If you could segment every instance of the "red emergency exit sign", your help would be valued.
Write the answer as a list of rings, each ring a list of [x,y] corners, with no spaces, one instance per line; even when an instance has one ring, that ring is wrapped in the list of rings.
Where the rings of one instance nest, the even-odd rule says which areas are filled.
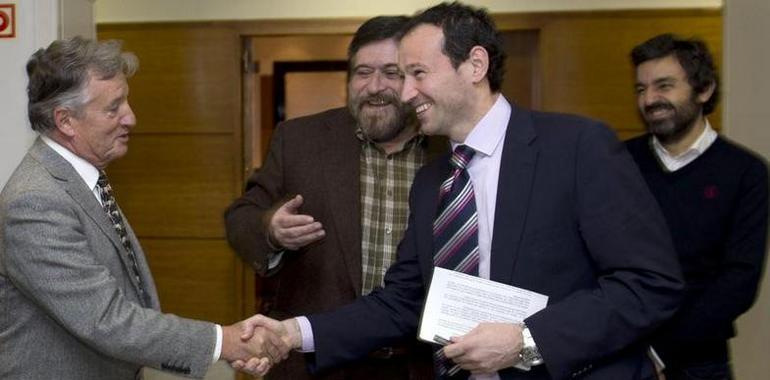
[[[15,15],[15,4],[0,4],[0,38],[14,38],[16,34],[15,32],[16,28]]]

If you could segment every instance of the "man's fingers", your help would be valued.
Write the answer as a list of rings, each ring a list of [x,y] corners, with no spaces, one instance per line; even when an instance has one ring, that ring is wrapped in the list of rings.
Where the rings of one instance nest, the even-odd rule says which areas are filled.
[[[304,214],[296,214],[280,213],[276,213],[273,217],[274,223],[274,227],[278,229],[286,229],[294,227],[306,226],[311,224],[315,222],[315,220],[312,216]]]
[[[276,230],[276,235],[280,235],[278,236],[285,239],[295,239],[300,238],[304,236],[311,235],[323,230],[323,225],[319,222],[312,222],[308,224],[299,225],[288,227],[281,227]]]
[[[242,366],[241,371],[253,376],[260,376],[264,375],[265,370],[260,371],[260,367],[264,362],[269,360],[266,358],[255,358],[250,359]]]
[[[241,332],[240,339],[245,342],[252,338],[254,334],[255,330],[259,325],[258,319],[259,315],[255,315],[245,320],[240,323],[240,328]]]
[[[260,325],[268,329],[277,335],[281,335],[285,333],[285,329],[283,328],[283,324],[279,321],[265,316],[260,314],[258,320],[260,323]]]
[[[296,214],[299,208],[303,202],[303,198],[301,195],[297,195],[285,203],[279,208],[279,211],[284,211],[290,214]]]
[[[278,334],[282,327],[281,323],[263,315],[257,314],[245,320],[240,323],[241,335],[241,340],[246,341],[252,338],[256,329],[261,326],[266,328]]]
[[[265,358],[264,358],[262,359],[261,359],[259,364],[254,375],[254,376],[261,377],[267,374],[267,373],[271,367],[271,362]]]
[[[465,349],[460,344],[455,343],[443,346],[444,354],[447,358],[454,360],[460,357],[465,354]]]
[[[278,229],[274,231],[273,236],[275,240],[279,242],[281,246],[290,249],[297,249],[311,243],[319,240],[325,237],[325,233],[320,222],[315,222],[311,224],[303,226],[286,229]]]

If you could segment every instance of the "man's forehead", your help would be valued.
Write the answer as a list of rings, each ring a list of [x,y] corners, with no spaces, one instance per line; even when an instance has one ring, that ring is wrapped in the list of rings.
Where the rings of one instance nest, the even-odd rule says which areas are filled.
[[[367,64],[374,62],[379,62],[381,65],[389,63],[397,63],[398,55],[397,43],[394,38],[387,39],[370,42],[361,46],[352,57],[352,62],[354,65]]]
[[[403,70],[413,66],[435,64],[437,60],[448,59],[443,49],[444,43],[444,36],[441,28],[431,24],[421,24],[413,29],[402,38],[399,45],[399,64]]]
[[[656,77],[677,76],[677,77],[686,74],[684,69],[675,55],[669,55],[667,56],[653,59],[640,63],[636,70],[637,76],[643,75]]]
[[[89,103],[98,99],[105,101],[112,101],[128,96],[129,88],[126,78],[123,74],[118,74],[113,77],[106,79],[100,78],[98,75],[90,76],[84,90],[87,96]]]
[[[399,55],[406,53],[416,54],[421,53],[427,53],[434,54],[436,51],[441,52],[444,44],[444,35],[442,29],[432,24],[421,24],[413,29],[403,36],[399,43]]]

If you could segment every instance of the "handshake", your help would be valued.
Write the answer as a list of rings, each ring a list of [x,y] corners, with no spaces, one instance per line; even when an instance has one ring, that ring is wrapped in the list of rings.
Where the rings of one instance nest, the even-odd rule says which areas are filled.
[[[233,368],[253,376],[265,376],[272,366],[287,358],[290,350],[302,348],[302,339],[298,323],[295,318],[279,321],[258,314],[241,322],[222,328],[223,332],[221,359],[228,361]]]

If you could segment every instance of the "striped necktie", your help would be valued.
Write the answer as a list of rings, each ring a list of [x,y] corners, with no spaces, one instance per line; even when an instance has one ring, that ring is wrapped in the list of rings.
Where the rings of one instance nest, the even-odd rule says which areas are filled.
[[[467,165],[475,153],[473,149],[465,145],[459,145],[455,149],[450,160],[452,171],[450,176],[442,183],[439,193],[439,211],[433,225],[434,249],[434,265],[468,274],[478,275],[479,258],[478,237],[478,218],[473,187],[466,169]]]
[[[120,238],[121,243],[125,249],[128,256],[132,274],[135,278],[136,283],[139,285],[140,296],[143,302],[149,303],[149,298],[144,287],[138,266],[138,262],[130,240],[128,236],[124,221],[112,192],[112,188],[104,171],[100,171],[99,177],[97,181],[97,185],[102,202],[103,209],[107,214]]]
[[[439,191],[439,210],[433,224],[434,250],[434,265],[464,273],[478,276],[479,259],[478,236],[478,218],[473,187],[466,168],[476,151],[465,145],[459,145],[455,149],[450,160],[451,174],[442,184]],[[443,348],[434,353],[434,363],[439,379],[462,378],[467,378],[467,372],[458,372],[460,368],[444,356]]]

